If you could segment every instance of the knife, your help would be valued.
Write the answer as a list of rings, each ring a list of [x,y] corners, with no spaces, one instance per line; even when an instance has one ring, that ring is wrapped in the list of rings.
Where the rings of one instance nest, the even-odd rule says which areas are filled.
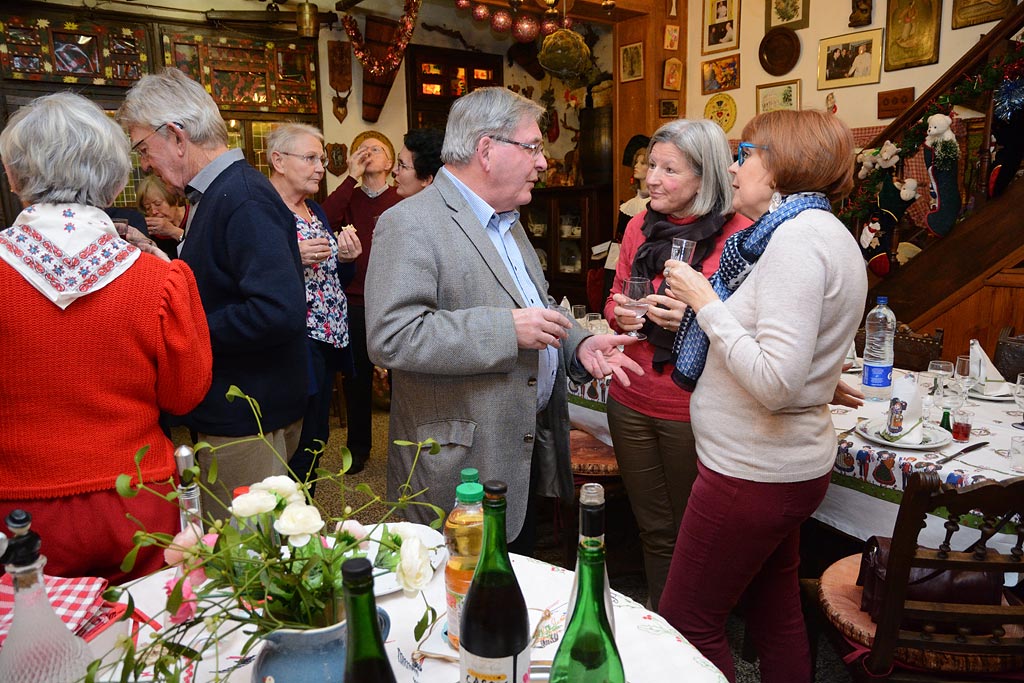
[[[965,447],[953,454],[938,460],[936,464],[945,464],[957,458],[962,455],[973,451],[983,447],[990,443],[987,441],[983,441]]]

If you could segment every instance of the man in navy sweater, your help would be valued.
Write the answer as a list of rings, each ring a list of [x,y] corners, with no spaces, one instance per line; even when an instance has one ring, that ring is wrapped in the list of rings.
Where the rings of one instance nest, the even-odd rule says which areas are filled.
[[[214,448],[197,454],[205,472],[216,457],[219,476],[211,496],[204,491],[204,511],[224,519],[234,489],[285,471],[285,460],[297,445],[307,398],[306,308],[303,276],[293,217],[267,178],[245,161],[241,150],[227,148],[227,128],[214,101],[204,88],[175,68],[143,77],[128,93],[117,117],[129,135],[143,170],[156,172],[167,186],[187,195],[192,206],[178,254],[193,269],[208,320],[213,352],[213,384],[205,399],[183,421]],[[260,404],[259,423],[245,400],[227,401],[226,392],[234,384]],[[260,441],[237,443],[241,438],[256,435],[261,428],[277,454]]]

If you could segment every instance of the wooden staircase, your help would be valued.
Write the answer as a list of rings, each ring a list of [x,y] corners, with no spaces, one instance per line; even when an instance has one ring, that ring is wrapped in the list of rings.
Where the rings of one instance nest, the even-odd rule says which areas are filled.
[[[1024,331],[1024,268],[1013,267],[1024,263],[1024,180],[1013,181],[1003,195],[990,200],[985,193],[989,159],[986,152],[979,161],[980,169],[975,187],[964,187],[965,205],[973,200],[974,208],[945,237],[928,239],[921,253],[883,279],[874,281],[869,289],[868,308],[878,295],[885,295],[900,321],[909,324],[915,331],[928,332],[940,327],[946,330],[943,357],[949,359],[967,351],[970,339],[978,338],[991,356],[994,351],[1000,328],[1008,324]],[[970,76],[992,58],[1004,51],[1008,40],[1024,27],[1024,4],[1020,4],[983,38],[899,117],[866,146],[879,148],[885,140],[898,140],[903,132],[920,121],[939,96],[948,92],[958,82]],[[984,139],[988,140],[992,115],[991,92],[984,95],[988,118],[984,130]],[[962,173],[969,164],[962,160]]]

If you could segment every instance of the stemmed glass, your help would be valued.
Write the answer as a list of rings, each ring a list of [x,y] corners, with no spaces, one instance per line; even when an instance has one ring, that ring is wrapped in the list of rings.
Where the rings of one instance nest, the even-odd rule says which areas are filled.
[[[938,378],[933,373],[927,372],[923,372],[918,375],[917,386],[921,395],[922,415],[925,422],[931,422],[931,413],[936,400],[936,395]]]
[[[653,287],[650,279],[641,277],[632,277],[625,280],[623,284],[623,293],[630,301],[621,306],[630,311],[639,319],[644,318],[649,307],[648,303],[642,300],[653,294]],[[646,335],[634,329],[626,334],[639,340],[646,340]]]
[[[693,258],[697,242],[684,238],[673,238],[670,255],[670,259],[684,262],[688,264],[692,263]]]
[[[946,405],[944,392],[946,381],[952,378],[954,367],[952,362],[940,360],[929,361],[927,373],[936,377],[935,392],[934,390],[935,401],[939,402],[940,406],[944,408],[951,407]]]
[[[958,355],[954,372],[954,381],[958,387],[958,392],[961,396],[961,399],[965,401],[968,393],[976,384],[979,380],[980,376],[980,369],[977,363],[972,363],[970,355]]]
[[[1013,388],[1013,397],[1016,404],[1021,410],[1024,410],[1024,373],[1022,373],[1017,375],[1017,381]],[[1024,430],[1024,417],[1021,422],[1012,423],[1013,427]]]

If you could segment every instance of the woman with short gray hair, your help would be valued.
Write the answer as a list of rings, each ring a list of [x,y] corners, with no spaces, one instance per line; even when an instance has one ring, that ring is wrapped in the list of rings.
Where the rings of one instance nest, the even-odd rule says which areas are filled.
[[[672,296],[662,272],[671,252],[673,237],[685,238],[697,242],[692,263],[707,276],[717,270],[722,248],[727,238],[751,222],[731,211],[732,189],[728,168],[732,160],[725,136],[719,125],[707,120],[675,120],[660,127],[649,142],[646,182],[650,197],[649,206],[631,219],[625,230],[616,271],[603,314],[615,328],[626,332],[642,328],[648,339],[627,347],[624,352],[648,371],[642,376],[632,377],[629,386],[612,381],[607,402],[608,421],[619,467],[640,530],[651,608],[656,609],[669,571],[677,534],[697,470],[697,456],[689,413],[689,395],[678,390],[670,377],[675,357],[672,343],[686,307]],[[623,283],[629,276],[650,279],[656,293],[646,298],[649,305],[646,322],[624,307]]]
[[[157,496],[121,497],[114,486],[119,474],[136,474],[135,452],[149,447],[139,466],[142,482],[163,493],[173,492],[173,445],[157,424],[162,410],[179,416],[194,408],[206,394],[212,378],[212,357],[206,319],[193,274],[183,262],[166,263],[121,239],[103,208],[111,205],[126,183],[130,167],[128,138],[94,102],[66,91],[38,98],[14,113],[0,135],[0,155],[11,186],[25,207],[10,227],[0,232],[0,329],[4,330],[0,367],[0,403],[3,407],[3,426],[0,430],[0,511],[22,506],[33,513],[33,527],[47,540],[48,573],[61,576],[103,576],[116,582],[161,568],[164,560],[158,548],[143,548],[131,570],[120,570],[122,559],[133,546],[134,517],[150,532],[178,532],[178,509]]]

